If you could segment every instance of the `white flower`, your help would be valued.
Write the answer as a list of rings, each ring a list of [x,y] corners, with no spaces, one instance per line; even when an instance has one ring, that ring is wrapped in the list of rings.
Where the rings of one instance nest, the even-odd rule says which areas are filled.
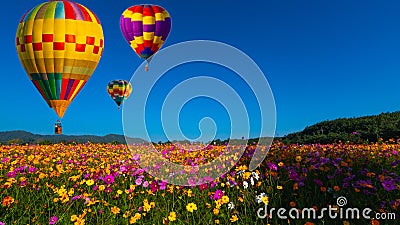
[[[264,193],[259,194],[261,195],[256,196],[256,199],[257,203],[261,203],[262,202],[262,198],[265,196],[268,196]]]
[[[237,172],[238,175],[242,175],[245,171],[246,170],[241,170]]]
[[[244,189],[247,189],[248,187],[248,182],[246,181],[243,182]]]
[[[257,181],[259,179],[259,175],[257,173],[253,172],[252,171],[252,175]]]
[[[252,176],[250,180],[251,181],[251,185],[254,186],[255,182],[254,184],[254,180]]]
[[[231,210],[233,210],[235,207],[234,203],[232,202],[231,201],[228,205],[228,209]]]

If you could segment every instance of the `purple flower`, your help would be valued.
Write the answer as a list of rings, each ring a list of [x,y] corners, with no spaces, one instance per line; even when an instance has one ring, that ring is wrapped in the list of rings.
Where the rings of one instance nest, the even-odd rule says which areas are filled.
[[[56,223],[57,223],[58,219],[57,216],[52,216],[51,218],[50,216],[49,224],[52,225]]]
[[[6,158],[3,158],[1,162],[4,163],[10,160],[8,159],[10,158],[4,157]],[[2,225],[1,222],[0,225]]]
[[[4,225],[6,224],[0,221],[0,225]]]
[[[156,182],[157,181],[153,181],[150,185],[150,188],[153,193],[157,191],[158,190],[158,186]]]
[[[148,181],[144,181],[146,182],[143,182],[142,186],[146,188],[149,186],[149,182]]]
[[[167,181],[164,181],[164,180],[160,182],[159,185],[159,189],[161,190],[165,190],[167,185]]]
[[[34,167],[29,167],[28,170],[29,173],[33,173],[37,171],[38,170]]]
[[[109,184],[114,183],[114,176],[110,175],[108,175],[104,177],[103,180],[106,184]]]
[[[17,174],[16,175],[16,171],[11,171],[13,172],[8,172],[7,175],[9,178],[15,178]]]
[[[385,179],[382,183],[383,188],[387,191],[391,191],[396,189],[396,187],[391,179]]]
[[[315,179],[313,180],[314,182],[315,183],[319,186],[323,186],[323,182],[318,179]]]
[[[107,193],[111,193],[112,191],[113,190],[109,187],[107,187],[104,191]]]
[[[213,200],[217,200],[221,199],[224,195],[224,193],[220,190],[216,190],[215,194],[214,192]]]
[[[277,171],[278,167],[277,169],[277,165],[270,162],[268,162],[267,165],[269,169],[273,171]]]

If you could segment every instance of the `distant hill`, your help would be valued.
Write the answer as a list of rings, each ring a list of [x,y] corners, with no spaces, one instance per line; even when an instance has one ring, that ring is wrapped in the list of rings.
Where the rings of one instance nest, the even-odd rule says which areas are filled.
[[[84,143],[88,142],[95,143],[126,143],[125,137],[123,135],[111,134],[105,136],[85,135],[44,135],[34,134],[29,132],[23,131],[7,131],[5,132],[0,132],[0,143],[6,144],[11,143],[22,143],[41,144],[66,142]],[[141,143],[146,142],[145,140],[138,138],[130,138],[131,143]]]
[[[295,143],[303,144],[316,143],[332,143],[340,141],[347,142],[347,141],[356,143],[363,142],[376,142],[380,139],[385,140],[400,138],[400,111],[396,111],[398,112],[384,113],[377,115],[349,118],[342,118],[320,122],[314,125],[306,127],[303,131],[289,134],[279,139],[286,144]]]

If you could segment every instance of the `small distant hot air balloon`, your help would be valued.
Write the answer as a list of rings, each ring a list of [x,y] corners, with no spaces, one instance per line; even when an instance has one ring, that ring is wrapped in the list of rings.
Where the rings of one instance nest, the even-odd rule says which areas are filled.
[[[120,105],[129,97],[132,91],[132,86],[128,81],[124,80],[116,80],[109,82],[107,86],[107,91],[108,93],[118,106],[118,109],[120,109]]]
[[[19,58],[28,76],[49,106],[55,111],[60,118],[63,118],[65,112],[70,104],[86,83],[96,68],[103,52],[104,42],[103,30],[99,20],[94,13],[84,6],[80,4],[71,2],[67,0],[53,0],[51,1],[42,3],[31,9],[21,18],[16,35],[16,46]]]
[[[148,71],[148,64],[156,52],[160,49],[170,33],[171,27],[171,19],[169,14],[166,10],[159,6],[153,5],[135,5],[125,10],[120,19],[120,27],[123,35],[133,49],[139,57],[144,59],[148,62],[144,70]]]

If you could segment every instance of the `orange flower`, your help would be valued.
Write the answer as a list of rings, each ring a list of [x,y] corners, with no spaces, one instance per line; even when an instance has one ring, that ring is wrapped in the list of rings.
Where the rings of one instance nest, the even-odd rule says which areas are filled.
[[[336,187],[335,185],[333,189],[336,191],[339,191],[340,189],[340,187],[336,185]]]
[[[320,187],[321,192],[326,192],[327,188],[326,190],[326,187]]]
[[[291,200],[290,205],[291,207],[295,207],[296,205],[296,203],[292,201]]]
[[[8,206],[12,204],[13,202],[14,204],[14,198],[10,196],[5,197],[2,201],[2,205],[4,206]]]
[[[371,223],[373,225],[380,225],[380,222],[377,220],[372,220]]]
[[[311,222],[307,222],[303,225],[313,225],[315,224]]]

